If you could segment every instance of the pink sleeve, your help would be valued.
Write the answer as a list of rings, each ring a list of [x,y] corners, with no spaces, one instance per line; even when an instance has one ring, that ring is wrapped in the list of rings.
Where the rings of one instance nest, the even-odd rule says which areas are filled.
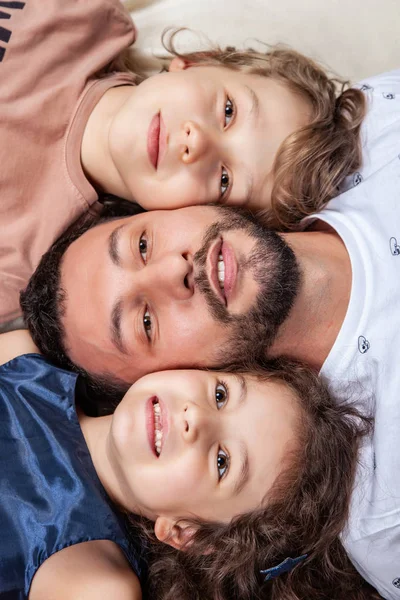
[[[38,77],[43,77],[50,82],[58,73],[76,78],[76,71],[92,74],[102,68],[124,49],[135,41],[136,31],[130,16],[120,0],[41,0],[29,0],[25,2],[2,2],[0,8],[0,56],[3,82],[6,75],[9,79],[8,83],[16,93],[19,87],[23,88],[29,83],[38,82]]]
[[[119,0],[26,0],[24,1],[0,1],[0,133],[1,137],[0,152],[0,323],[12,319],[20,314],[18,296],[42,256],[56,238],[97,199],[97,194],[87,180],[84,191],[73,179],[66,166],[66,144],[70,125],[78,122],[76,116],[83,99],[95,84],[93,80],[96,73],[108,64],[135,40],[136,32],[129,14]],[[99,93],[104,93],[106,86],[120,85],[121,76],[115,75],[98,85]],[[78,133],[81,137],[85,125],[81,110]],[[76,156],[79,164],[79,143],[81,138],[77,135]],[[98,101],[91,93],[92,102]]]

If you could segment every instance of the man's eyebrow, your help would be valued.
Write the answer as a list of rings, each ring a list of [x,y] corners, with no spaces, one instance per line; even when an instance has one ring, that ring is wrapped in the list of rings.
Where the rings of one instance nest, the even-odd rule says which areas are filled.
[[[245,444],[241,442],[240,448],[241,464],[241,468],[234,487],[234,495],[238,495],[243,489],[247,482],[249,478],[249,474],[250,470],[248,452]],[[240,386],[240,395],[238,401],[239,406],[245,402],[247,398],[247,386],[245,378],[239,374],[235,374],[235,375],[239,382]]]
[[[124,223],[115,228],[112,232],[109,237],[108,242],[108,250],[109,256],[111,260],[116,266],[120,266],[121,262],[119,252],[119,238],[121,230],[124,226]]]
[[[122,316],[123,302],[120,298],[116,303],[112,309],[111,318],[110,330],[111,340],[115,347],[122,353],[127,354],[127,351],[123,339],[122,335],[121,322]]]

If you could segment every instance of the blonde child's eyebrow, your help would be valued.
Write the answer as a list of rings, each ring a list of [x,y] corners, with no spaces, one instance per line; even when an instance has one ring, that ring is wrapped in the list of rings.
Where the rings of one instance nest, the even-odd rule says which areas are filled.
[[[254,127],[258,126],[257,125],[257,121],[259,116],[260,108],[260,104],[259,99],[257,95],[251,87],[244,83],[244,88],[246,91],[246,95],[249,96],[250,101],[251,105],[247,117],[253,120]],[[244,196],[244,201],[245,205],[249,203],[253,196],[253,192],[254,182],[253,176],[251,172],[247,171],[245,175],[246,179],[246,188]]]
[[[244,88],[245,87],[250,97],[251,103],[251,107],[249,115],[250,116],[252,117],[255,122],[258,118],[260,109],[260,103],[257,95],[251,87],[246,84],[245,84]]]
[[[249,203],[253,196],[253,177],[252,175],[249,171],[246,175],[247,180],[245,196],[245,206]]]

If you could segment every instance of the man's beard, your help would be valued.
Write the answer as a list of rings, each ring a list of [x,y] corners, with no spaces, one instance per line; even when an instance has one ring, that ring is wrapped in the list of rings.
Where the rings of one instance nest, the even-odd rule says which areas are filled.
[[[223,210],[223,218],[209,227],[204,237],[202,248],[194,255],[194,262],[197,272],[195,282],[205,297],[211,314],[216,321],[226,325],[231,331],[228,341],[221,350],[217,360],[220,365],[239,365],[245,362],[262,361],[268,348],[273,344],[280,327],[287,317],[292,307],[300,285],[300,271],[294,252],[278,234],[265,228],[251,217],[243,216],[240,211]],[[229,313],[226,307],[216,295],[211,286],[206,271],[206,261],[210,246],[223,232],[235,230],[246,232],[254,242],[254,246],[249,257],[239,263],[240,269],[251,274],[259,289],[253,305],[245,314],[238,315]]]

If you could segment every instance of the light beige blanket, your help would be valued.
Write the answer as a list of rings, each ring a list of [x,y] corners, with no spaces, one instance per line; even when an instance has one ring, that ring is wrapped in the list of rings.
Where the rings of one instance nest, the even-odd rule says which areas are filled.
[[[270,43],[283,42],[323,62],[338,74],[355,81],[373,74],[400,67],[400,4],[398,0],[126,0],[139,32],[138,46],[147,52],[162,52],[160,41],[162,31],[168,26],[184,26],[207,34],[211,40],[227,45],[252,45],[255,38]],[[193,36],[186,38],[187,48],[194,45]]]

